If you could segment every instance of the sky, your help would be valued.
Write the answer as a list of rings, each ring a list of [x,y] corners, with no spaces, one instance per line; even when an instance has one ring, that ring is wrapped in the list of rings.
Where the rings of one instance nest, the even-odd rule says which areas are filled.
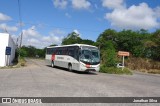
[[[160,28],[160,0],[18,0],[4,0],[0,0],[0,32],[8,32],[16,42],[17,37],[19,39],[18,44],[20,41],[20,36],[23,32],[23,36],[22,45],[30,45],[34,46],[38,48],[43,48],[52,44],[56,44],[60,45],[63,38],[73,31],[79,34],[82,39],[89,39],[95,41],[98,37],[104,30],[109,29],[113,29],[117,31],[122,31],[120,30],[127,29],[135,30],[145,29],[149,31],[149,32],[153,32]]]

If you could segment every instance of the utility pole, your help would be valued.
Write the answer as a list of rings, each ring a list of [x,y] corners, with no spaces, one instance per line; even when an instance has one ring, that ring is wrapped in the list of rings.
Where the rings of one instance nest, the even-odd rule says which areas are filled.
[[[23,31],[22,31],[20,35],[20,49],[22,47],[22,43]]]
[[[23,34],[22,27],[22,23],[21,10],[21,5],[20,0],[18,0],[18,6],[19,18],[20,30],[20,40],[19,53],[19,58],[20,56],[20,52],[22,45]]]

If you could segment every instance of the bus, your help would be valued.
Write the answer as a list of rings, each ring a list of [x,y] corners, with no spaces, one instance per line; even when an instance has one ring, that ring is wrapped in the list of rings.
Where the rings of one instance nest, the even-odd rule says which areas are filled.
[[[54,46],[48,47],[46,48],[46,52],[45,59],[51,62],[51,67],[57,66],[60,67],[66,68],[70,71],[76,70],[77,71],[83,71],[88,72],[92,71],[94,72],[98,72],[100,67],[100,52],[98,48],[94,46],[83,44],[72,44],[72,45]]]

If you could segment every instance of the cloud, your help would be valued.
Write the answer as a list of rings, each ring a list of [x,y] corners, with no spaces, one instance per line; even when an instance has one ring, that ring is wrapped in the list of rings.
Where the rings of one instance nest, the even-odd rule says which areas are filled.
[[[88,8],[92,5],[91,4],[89,1],[85,0],[72,0],[72,5],[74,9],[90,9]]]
[[[28,45],[26,46],[30,45],[34,46],[38,48],[43,48],[48,46],[52,44],[59,44],[61,43],[63,38],[66,33],[63,31],[59,29],[55,29],[51,31],[48,35],[43,35],[39,33],[41,32],[38,32],[36,27],[34,26],[31,27],[25,30],[23,30],[23,39],[22,44],[24,45]]]
[[[9,32],[15,32],[19,29],[15,26],[9,26],[5,23],[1,23],[3,24],[0,24],[0,30],[1,30]]]
[[[159,6],[154,9],[156,13],[157,17],[160,17],[160,6]]]
[[[73,8],[76,9],[80,10],[81,9],[89,9],[91,5],[91,3],[89,1],[85,0],[52,0],[53,2],[54,7],[56,8],[65,9],[66,8],[69,3],[70,5],[70,1],[71,3]]]
[[[65,13],[65,15],[67,18],[71,18],[72,17],[69,13]]]
[[[65,9],[68,3],[67,0],[53,0],[53,5],[57,8]]]
[[[5,23],[2,22],[4,21],[8,21],[13,19],[11,17],[6,15],[2,13],[0,13],[0,23],[1,21],[0,26],[0,30],[6,32],[11,33],[12,32],[16,32],[18,29],[17,25],[13,26],[10,26]]]
[[[51,44],[59,44],[63,41],[62,40],[66,34],[65,32],[59,29],[56,29],[52,30],[49,34],[50,36],[48,37],[52,38],[49,40],[51,40]]]
[[[76,33],[79,34],[80,34],[78,30],[76,29],[72,31]]]
[[[22,31],[23,33],[24,38],[26,38],[31,37],[36,38],[40,37],[40,35],[38,31],[37,31],[35,26],[33,26],[27,29]]]
[[[2,13],[0,13],[0,21],[7,21],[12,19],[12,18]]]
[[[115,0],[117,4],[118,5],[113,5],[107,6],[107,2],[105,6],[109,8],[109,9],[112,8],[113,10],[112,12],[108,13],[106,13],[105,18],[106,19],[110,21],[112,26],[117,27],[121,29],[133,29],[135,30],[144,28],[142,29],[148,29],[155,28],[159,27],[160,24],[157,22],[159,21],[157,21],[160,16],[159,16],[157,11],[159,11],[159,8],[153,9],[148,6],[149,5],[145,3],[141,3],[138,5],[133,5],[128,8],[127,8],[123,5],[123,3],[124,5],[123,0],[119,0],[122,2],[117,3],[117,0]],[[106,1],[108,0],[103,0]],[[119,8],[120,7],[122,8]]]
[[[113,1],[109,0],[102,0],[102,6],[105,7],[112,9],[117,8],[123,8],[124,1],[122,0],[111,0]]]

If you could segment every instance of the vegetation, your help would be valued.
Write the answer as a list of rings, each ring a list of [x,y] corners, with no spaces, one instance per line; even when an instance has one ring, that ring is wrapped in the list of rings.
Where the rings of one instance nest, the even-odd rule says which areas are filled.
[[[22,46],[22,47],[19,51],[20,57],[35,57],[33,58],[37,57],[40,58],[44,58],[45,56],[46,48],[42,49],[38,49],[33,46]]]
[[[128,68],[120,69],[122,68],[110,67],[106,67],[105,65],[101,65],[100,70],[100,72],[104,73],[115,74],[123,74],[132,75],[132,73]]]
[[[123,73],[130,74],[129,70],[125,68],[123,71],[121,69],[115,68],[117,63],[121,62],[121,57],[118,57],[117,54],[118,51],[127,51],[131,53],[130,57],[126,57],[126,59],[125,66],[126,66],[131,69],[135,70],[139,70],[143,69],[144,70],[148,70],[148,72],[157,73],[155,72],[160,73],[160,72],[156,70],[160,70],[160,30],[155,31],[154,33],[150,33],[146,30],[142,29],[138,31],[127,30],[123,30],[118,32],[115,30],[111,29],[107,29],[99,35],[99,36],[95,42],[91,40],[85,39],[80,38],[80,35],[74,32],[69,33],[62,41],[62,45],[74,44],[76,43],[93,45],[97,46],[100,50],[101,54],[101,72],[110,73]],[[23,57],[36,57],[34,56],[44,57],[45,55],[45,48],[43,49],[36,49],[35,47],[31,46],[25,47],[27,46],[23,46],[21,49],[20,54]],[[50,46],[57,46],[54,44]]]
[[[101,68],[101,72],[114,73],[120,72],[121,73],[131,73],[125,70],[127,70],[128,69],[123,70],[123,72],[116,68],[116,63],[121,62],[121,57],[118,57],[117,54],[118,51],[127,51],[131,54],[129,58],[126,58],[127,61],[125,63],[126,66],[131,69],[138,70],[143,69],[148,70],[148,72],[152,69],[156,70],[160,70],[160,64],[159,66],[160,56],[160,30],[155,31],[154,33],[150,33],[146,30],[142,29],[138,31],[127,30],[123,30],[119,32],[116,31],[111,29],[108,29],[99,35],[99,36],[96,42],[90,42],[92,43],[86,42],[78,36],[80,35],[76,35],[74,32],[70,34],[65,38],[63,39],[62,44],[67,44],[82,43],[98,46],[101,52],[101,64],[102,64]],[[140,62],[142,62],[140,64],[136,64]]]
[[[102,65],[103,67],[101,68],[103,72],[105,66],[107,68],[104,70],[108,70],[109,71],[114,69],[111,67],[115,67],[115,65],[118,61],[119,63],[120,58],[117,58],[117,54],[114,52],[122,51],[126,51],[130,52],[131,55],[128,59],[127,57],[127,62],[124,64],[127,65],[130,69],[139,70],[144,69],[149,70],[153,69],[160,70],[160,63],[159,65],[160,57],[160,30],[155,31],[157,32],[151,33],[150,33],[145,30],[142,29],[139,31],[125,30],[118,32],[114,30],[108,29],[101,34],[100,35],[97,40],[97,46],[99,46],[101,51]],[[147,62],[143,61],[140,65],[140,61],[138,60],[144,60],[149,61],[150,59],[150,62]],[[109,50],[106,50],[110,48],[111,47],[113,47]],[[113,61],[108,61],[108,60],[112,60]],[[112,43],[112,46],[108,46],[111,45]],[[108,43],[109,42],[111,43]],[[116,70],[115,71],[116,73]]]
[[[68,33],[67,37],[62,40],[62,45],[77,44],[75,43],[83,44],[94,45],[94,41],[86,39],[81,39],[79,34],[78,34],[74,32],[73,32],[69,34]]]

